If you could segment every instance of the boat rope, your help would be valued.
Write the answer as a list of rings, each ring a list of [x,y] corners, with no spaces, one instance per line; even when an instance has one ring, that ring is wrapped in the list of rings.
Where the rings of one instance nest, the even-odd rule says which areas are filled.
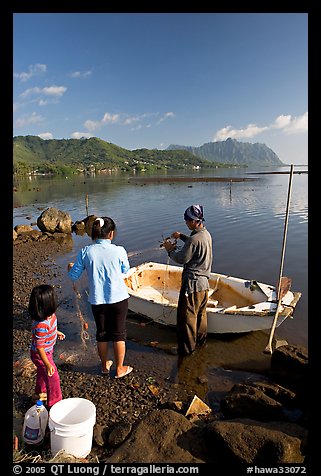
[[[282,306],[285,307],[292,308],[294,310],[296,306],[289,304],[282,303]]]
[[[153,324],[155,322],[154,319],[149,318],[146,316],[143,317],[150,320],[146,320],[146,322],[142,321],[138,322],[137,321],[133,319],[127,318],[127,321],[134,325],[141,326],[139,327],[144,327],[149,324]]]
[[[289,308],[295,309],[296,306],[291,304],[287,304],[283,302],[281,302],[281,305],[284,307],[291,307]],[[272,301],[268,301],[268,302],[273,304],[277,304],[279,302],[276,300],[270,300]]]
[[[167,260],[165,270],[164,278],[163,282],[162,299],[162,315],[165,324],[168,324],[168,319],[172,310],[171,306],[170,308],[169,306],[169,311],[166,315],[165,309],[166,307],[164,302],[166,289],[166,279],[168,276],[169,272],[168,268],[170,263],[170,258],[171,257],[167,256]],[[174,245],[176,250],[177,244],[177,240],[171,241],[171,237],[169,237],[165,238],[162,234],[162,240],[160,247],[164,247],[164,242],[168,240]]]
[[[77,316],[78,316],[81,323],[81,329],[80,336],[83,346],[84,349],[88,348],[87,347],[87,342],[85,341],[89,340],[89,334],[87,331],[88,327],[88,323],[86,322],[80,309],[79,302],[81,298],[81,294],[80,293],[77,289],[74,283],[73,284],[73,289],[75,293],[76,301],[76,310]]]
[[[133,251],[127,252],[128,259],[134,256],[141,255],[142,255],[148,252],[155,251],[159,251],[159,249],[158,247],[155,247],[151,248],[139,251]]]
[[[168,267],[170,262],[170,258],[168,255],[166,265],[163,282],[162,299],[162,316],[165,320],[165,323],[169,315],[170,314],[166,315],[165,310],[165,303],[164,303],[166,288],[166,281],[168,274]]]

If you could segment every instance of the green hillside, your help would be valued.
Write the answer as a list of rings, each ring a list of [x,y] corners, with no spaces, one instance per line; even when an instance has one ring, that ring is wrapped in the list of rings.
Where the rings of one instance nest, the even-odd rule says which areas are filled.
[[[37,136],[15,136],[13,140],[13,174],[44,173],[58,173],[67,174],[91,171],[117,170],[130,171],[134,168],[137,170],[174,169],[210,168],[225,165],[220,163],[215,163],[197,157],[189,151],[183,150],[159,150],[139,149],[131,151],[97,138],[79,139],[44,140]]]

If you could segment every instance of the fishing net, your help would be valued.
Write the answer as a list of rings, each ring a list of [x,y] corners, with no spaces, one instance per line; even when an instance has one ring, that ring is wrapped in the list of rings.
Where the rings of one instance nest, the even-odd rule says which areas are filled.
[[[85,463],[94,462],[99,463],[98,457],[92,457],[88,456],[87,458],[79,458],[67,453],[63,450],[58,451],[53,457],[50,450],[39,453],[35,451],[28,453],[23,449],[19,451],[16,447],[15,448],[16,444],[14,440],[13,461],[15,463],[53,463]]]
[[[15,374],[21,376],[25,378],[29,378],[33,377],[36,373],[36,367],[29,357],[23,355],[20,359],[16,360],[13,364],[13,369]]]
[[[81,324],[80,338],[81,338],[83,349],[86,350],[87,348],[87,342],[89,339],[88,327],[88,323],[85,320],[82,312],[80,308],[79,302],[81,298],[81,296],[80,292],[76,289],[75,285],[73,285],[73,289],[75,293],[76,308],[76,312]]]
[[[67,364],[74,364],[79,361],[79,353],[74,351],[75,352],[67,352],[65,351],[61,353],[60,352],[59,359],[62,361]]]

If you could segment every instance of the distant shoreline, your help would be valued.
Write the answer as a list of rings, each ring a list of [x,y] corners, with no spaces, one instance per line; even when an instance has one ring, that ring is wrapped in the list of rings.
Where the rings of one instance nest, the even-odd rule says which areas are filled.
[[[246,173],[251,175],[263,174],[288,174],[291,172],[287,171],[277,171],[269,172],[266,171],[262,172],[248,172]],[[293,174],[308,174],[308,171],[294,171]]]
[[[136,177],[128,179],[131,182],[147,182],[151,183],[156,182],[243,182],[248,181],[259,180],[256,178],[251,178],[243,177],[245,178],[235,177]]]

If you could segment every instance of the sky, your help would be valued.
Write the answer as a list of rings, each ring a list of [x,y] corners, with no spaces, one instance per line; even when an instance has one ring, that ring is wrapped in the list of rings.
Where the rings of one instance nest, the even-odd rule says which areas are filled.
[[[13,136],[35,135],[45,139],[61,139],[97,137],[130,150],[142,148],[166,149],[171,144],[198,146],[214,141],[223,141],[230,137],[242,142],[263,143],[272,149],[285,164],[308,164],[308,13],[13,13]]]

